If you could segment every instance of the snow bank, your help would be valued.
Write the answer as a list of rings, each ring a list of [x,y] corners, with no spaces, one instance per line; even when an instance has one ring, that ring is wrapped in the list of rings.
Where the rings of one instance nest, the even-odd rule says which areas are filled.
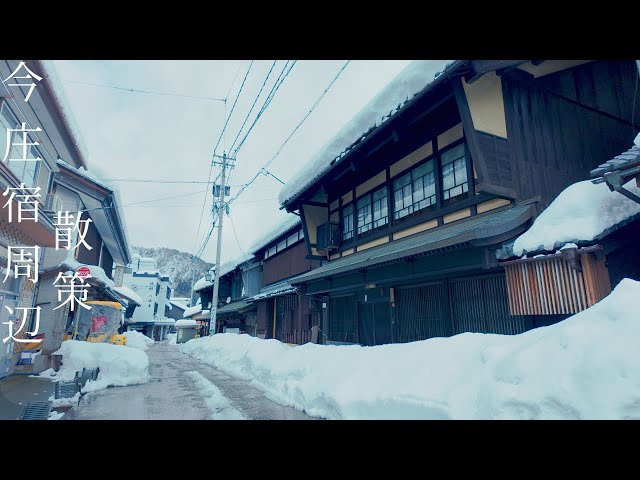
[[[139,349],[143,351],[147,349],[149,345],[154,343],[154,340],[143,334],[135,330],[131,330],[124,333],[126,340],[126,346]]]
[[[382,124],[388,119],[391,113],[397,111],[403,103],[421,91],[436,79],[436,74],[443,71],[451,62],[439,60],[419,60],[411,63],[401,72],[357,114],[339,130],[338,134],[334,137],[291,178],[283,187],[279,195],[279,203],[283,204],[311,185],[313,181],[329,169],[333,161],[346,149],[358,139],[364,137],[369,130]]]
[[[640,320],[637,313],[637,300],[640,296],[640,282],[624,279],[610,295],[594,306],[560,323],[514,336],[467,333],[448,338],[438,338],[405,344],[395,344],[372,347],[307,345],[291,347],[274,340],[263,340],[245,335],[222,334],[189,341],[181,346],[181,351],[239,378],[249,381],[275,401],[305,411],[310,415],[334,419],[640,419],[640,355],[636,352],[640,339]]]
[[[565,243],[585,241],[590,241],[609,228],[635,215],[640,213],[640,205],[617,192],[611,192],[605,183],[594,184],[590,181],[582,181],[571,185],[564,190],[535,221],[531,228],[516,240],[513,247],[514,255],[521,256],[527,252],[542,250],[552,251]],[[640,190],[633,180],[627,183],[624,187],[639,196]]]
[[[203,375],[196,371],[190,371],[185,374],[193,380],[199,390],[205,399],[205,401],[212,414],[212,419],[217,420],[241,420],[245,419],[241,413],[231,405],[229,401],[215,385],[206,379]]]
[[[169,346],[170,345],[176,345],[177,343],[177,333],[169,333],[171,334],[167,334],[166,338],[167,338]]]
[[[100,368],[97,381],[88,381],[82,392],[89,392],[103,389],[112,386],[121,386],[144,383],[148,382],[149,378],[148,371],[149,363],[147,355],[141,350],[125,346],[102,343],[95,343],[73,340],[68,340],[63,342],[59,350],[53,354],[63,355],[61,369],[53,376],[48,373],[48,377],[54,380],[73,380],[76,372],[80,371],[84,368]]]

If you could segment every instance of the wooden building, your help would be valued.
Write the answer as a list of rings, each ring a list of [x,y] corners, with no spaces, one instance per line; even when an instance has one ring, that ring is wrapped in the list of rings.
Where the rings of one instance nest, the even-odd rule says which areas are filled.
[[[296,178],[281,194],[283,209],[300,214],[305,240],[306,258],[323,264],[288,281],[324,308],[322,328],[329,342],[371,345],[418,340],[470,331],[513,334],[563,318],[514,315],[510,312],[504,268],[497,262],[496,251],[525,231],[565,187],[588,176],[591,169],[628,147],[634,137],[634,125],[640,124],[640,99],[634,93],[638,72],[634,61],[483,60],[453,62],[419,91],[406,91],[407,100],[362,134],[335,157],[322,159],[308,178]],[[402,78],[386,89],[390,92],[409,83]],[[258,322],[269,313],[258,308]]]
[[[300,344],[312,341],[312,328],[320,324],[321,309],[317,300],[303,295],[287,281],[291,278],[318,267],[320,263],[317,259],[308,259],[302,226],[296,217],[273,232],[257,245],[254,253],[261,265],[261,290],[249,299],[256,307],[257,314],[256,335],[261,338],[274,338],[287,343]]]

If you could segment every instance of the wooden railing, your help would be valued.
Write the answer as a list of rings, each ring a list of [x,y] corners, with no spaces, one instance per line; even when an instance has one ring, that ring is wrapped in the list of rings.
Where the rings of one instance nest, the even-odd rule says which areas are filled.
[[[506,273],[510,315],[536,315],[573,314],[592,306],[611,292],[610,279],[603,254],[596,257],[595,253],[601,250],[601,245],[582,249],[571,249],[555,254],[503,263]]]

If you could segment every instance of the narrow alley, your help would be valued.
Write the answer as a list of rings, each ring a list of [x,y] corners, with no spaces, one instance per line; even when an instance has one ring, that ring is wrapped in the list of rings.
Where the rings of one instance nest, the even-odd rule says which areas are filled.
[[[280,405],[266,398],[263,393],[241,380],[234,378],[179,352],[177,348],[165,342],[152,344],[148,350],[150,379],[150,383],[123,387],[116,387],[89,393],[82,397],[79,404],[70,410],[62,419],[67,420],[77,419],[88,420],[192,420],[215,419],[298,420],[310,420],[314,419],[300,411]]]

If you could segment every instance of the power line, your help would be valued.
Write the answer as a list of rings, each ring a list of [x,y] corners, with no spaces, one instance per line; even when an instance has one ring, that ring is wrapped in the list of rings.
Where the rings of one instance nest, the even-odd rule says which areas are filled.
[[[250,181],[243,186],[240,190],[228,203],[230,204],[236,200],[261,174],[270,175],[283,184],[283,182],[268,171],[267,168],[277,157],[295,133],[310,115],[343,72],[352,60],[348,60],[337,73],[329,84],[317,99],[306,114],[289,135],[271,158],[270,160],[266,162]]]
[[[80,211],[84,212],[88,212],[107,209],[112,208],[119,208],[131,206],[160,201],[171,199],[184,197],[186,196],[198,194],[203,192],[203,190],[200,190],[196,192],[191,192],[189,193],[166,197],[159,198],[137,202],[129,204],[122,205],[118,205],[107,207],[102,207],[91,209],[86,209]]]
[[[242,83],[234,101],[232,108],[227,117],[222,130],[213,150],[213,153],[210,165],[210,170],[209,170],[207,187],[210,185],[211,175],[213,168],[215,156],[217,152],[217,149],[224,134],[230,119],[232,117],[235,107],[240,96],[254,61],[252,60],[249,66],[245,75]],[[197,241],[202,222],[202,218],[205,210],[207,195],[205,194],[204,198],[200,217],[197,232],[195,238],[195,242],[197,245]],[[225,106],[226,104],[226,98],[225,100]],[[195,243],[194,246],[195,249]]]
[[[112,85],[83,82],[75,81],[72,80],[67,82],[76,84],[114,89],[129,92],[150,94],[179,97],[206,100],[213,101],[226,102],[226,98],[207,97],[190,95],[175,93],[154,91],[135,89],[131,88]]]
[[[243,255],[247,255],[246,254],[244,250],[240,245],[240,243],[237,234],[234,221],[232,216],[230,214],[226,215],[228,216],[231,222],[232,228],[236,242],[237,245],[239,249]]]
[[[272,64],[266,76],[264,81],[257,94],[252,105],[243,122],[229,150],[231,150],[234,148],[235,144],[238,139],[256,104],[276,64],[277,60],[272,63]]]
[[[233,153],[235,158],[259,119],[266,110],[272,101],[280,87],[298,61],[296,59],[291,65],[285,74],[289,61],[284,66],[266,99],[250,127],[243,138],[238,145]]]

